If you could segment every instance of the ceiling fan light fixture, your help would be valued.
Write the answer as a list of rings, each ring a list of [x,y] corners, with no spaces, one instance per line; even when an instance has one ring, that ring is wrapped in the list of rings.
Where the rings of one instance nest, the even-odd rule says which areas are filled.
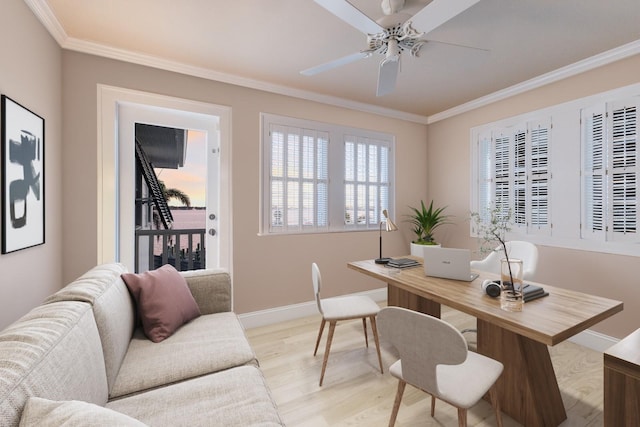
[[[392,38],[388,42],[386,54],[386,61],[398,61],[400,57],[401,50],[397,40]]]

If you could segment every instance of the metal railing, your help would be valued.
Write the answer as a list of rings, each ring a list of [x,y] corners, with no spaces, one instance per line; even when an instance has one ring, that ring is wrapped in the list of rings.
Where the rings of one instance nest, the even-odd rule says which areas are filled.
[[[166,264],[171,264],[179,271],[192,270],[206,268],[206,251],[204,243],[206,229],[200,229],[135,230],[135,272],[151,270]]]

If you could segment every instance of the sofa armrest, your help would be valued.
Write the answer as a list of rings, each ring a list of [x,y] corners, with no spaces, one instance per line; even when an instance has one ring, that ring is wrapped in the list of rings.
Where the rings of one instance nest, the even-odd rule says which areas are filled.
[[[191,292],[202,314],[211,314],[221,312],[227,312],[232,310],[231,303],[231,280],[228,272],[220,269],[204,269],[200,270],[184,271],[179,273],[185,278]]]

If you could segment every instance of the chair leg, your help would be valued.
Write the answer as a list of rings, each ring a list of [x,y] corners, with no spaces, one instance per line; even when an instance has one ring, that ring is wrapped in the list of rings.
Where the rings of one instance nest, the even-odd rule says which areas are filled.
[[[406,385],[406,381],[400,380],[399,379],[397,391],[391,416],[389,423],[389,427],[393,427],[395,424],[397,416],[401,402],[403,394]]]
[[[381,373],[384,374],[381,356],[379,338],[377,328],[376,320],[375,316],[371,316],[370,319],[373,334],[379,361],[380,369]]]
[[[331,346],[333,336],[335,331],[336,321],[330,321],[328,336],[326,346],[321,373],[320,381],[318,386],[322,386],[324,376],[327,364]]]
[[[322,319],[315,347],[313,355],[315,356],[316,355],[324,328],[326,322],[325,319]]]
[[[366,323],[366,319],[364,316],[362,319],[364,335],[365,337],[365,342],[367,349],[368,347],[368,339]]]
[[[431,395],[431,417],[434,417],[435,413],[436,400],[435,396]]]
[[[502,427],[503,425],[500,407],[497,391],[497,388],[495,384],[494,384],[489,391],[489,394],[490,400],[494,409],[496,418],[496,423],[498,427]]]
[[[467,427],[467,409],[459,408],[458,409],[458,421],[459,427]]]

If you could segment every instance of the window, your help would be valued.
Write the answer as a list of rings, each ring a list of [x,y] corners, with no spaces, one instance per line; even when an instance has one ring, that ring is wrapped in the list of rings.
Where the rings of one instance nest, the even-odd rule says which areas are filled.
[[[471,129],[471,190],[470,211],[482,214],[487,206],[511,213],[513,224],[507,237],[511,240],[526,240],[537,244],[640,257],[640,234],[638,230],[640,194],[639,141],[640,83],[609,91],[479,126]],[[476,235],[472,223],[471,234]]]
[[[638,241],[637,231],[638,213],[638,123],[638,112],[640,105],[638,98],[609,103],[581,110],[582,134],[582,195],[583,201],[581,234],[582,238],[603,241]]]
[[[377,229],[382,218],[382,210],[387,209],[393,215],[393,138],[389,135],[368,131],[272,115],[262,114],[263,131],[262,148],[263,164],[262,233],[295,233]]]
[[[490,207],[494,206],[505,215],[511,214],[512,227],[520,232],[534,234],[538,233],[549,234],[551,229],[550,216],[550,190],[549,149],[551,129],[550,119],[543,121],[533,121],[509,127],[489,129],[479,135],[474,148],[477,165],[475,169],[477,173],[475,188],[476,192],[475,203],[472,201],[472,210],[479,213],[485,220]]]
[[[352,135],[347,135],[344,145],[344,158],[345,164],[344,183],[345,197],[344,204],[346,225],[361,225],[378,227],[382,217],[382,209],[388,209],[389,203],[390,180],[389,173],[390,147],[383,142],[364,137],[359,137]]]

